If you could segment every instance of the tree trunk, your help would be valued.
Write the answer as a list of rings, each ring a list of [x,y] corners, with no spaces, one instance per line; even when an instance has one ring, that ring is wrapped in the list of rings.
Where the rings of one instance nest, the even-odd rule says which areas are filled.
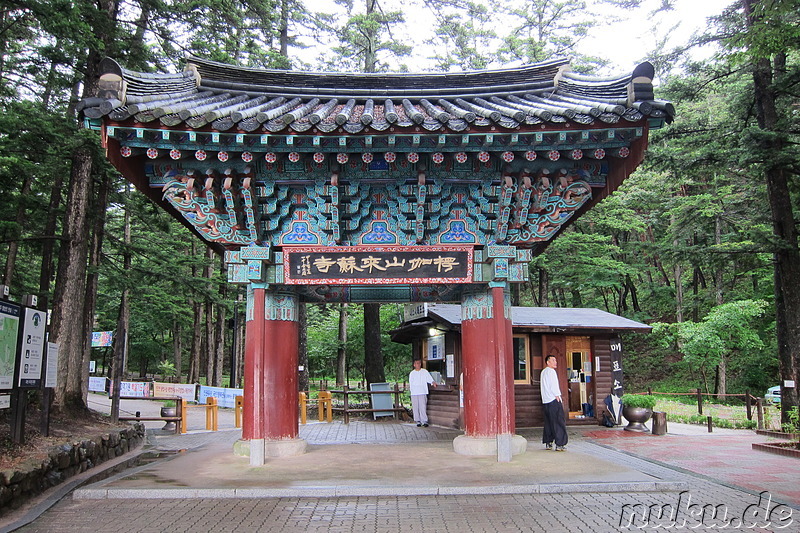
[[[33,177],[29,175],[24,178],[20,194],[20,199],[17,208],[15,229],[17,232],[17,238],[21,237],[25,219],[27,201],[32,187]],[[19,248],[19,240],[15,239],[9,242],[7,250],[7,255],[5,269],[3,277],[3,284],[9,286],[13,286],[13,275],[15,267],[16,256]]]
[[[544,307],[549,307],[549,282],[548,273],[546,269],[539,267],[538,272],[539,276],[538,277],[539,282],[538,285],[538,294],[539,306]]]
[[[213,386],[218,387],[223,387],[223,376],[225,333],[225,325],[226,319],[225,306],[221,303],[215,306],[217,311],[215,333],[216,344],[214,350],[214,357]]]
[[[211,298],[213,287],[212,279],[214,274],[213,255],[213,251],[207,247],[205,253],[207,262],[204,271],[204,276],[207,282],[207,289],[208,293],[205,303],[205,348],[204,355],[205,359],[206,385],[212,385],[214,378],[215,348],[214,311],[214,304]]]
[[[172,333],[173,337],[173,358],[176,370],[176,378],[178,383],[181,383],[182,373],[182,327],[180,323],[177,319],[173,319],[173,329]]]
[[[377,42],[378,29],[370,26],[364,30],[365,45],[364,52],[364,73],[374,73],[376,70],[377,56]],[[366,0],[366,15],[368,20],[373,13],[374,13],[377,7],[377,0]]]
[[[340,304],[339,317],[338,347],[337,354],[336,377],[336,385],[339,386],[347,385],[347,371],[346,348],[347,339],[348,305],[347,303]]]
[[[50,335],[50,341],[59,344],[58,385],[55,390],[55,406],[64,410],[86,409],[86,397],[88,393],[88,359],[85,359],[84,342],[89,332],[84,330],[82,318],[85,313],[85,297],[88,242],[88,225],[87,214],[91,189],[92,150],[84,144],[73,153],[69,195],[64,218],[63,243],[59,254],[58,271],[54,296]]]
[[[759,57],[753,52],[754,103],[759,126],[765,133],[756,140],[759,153],[763,154],[763,167],[765,176],[773,230],[778,242],[774,254],[774,290],[776,305],[776,331],[781,381],[790,380],[800,384],[800,249],[798,245],[798,233],[792,203],[792,192],[789,186],[790,171],[786,161],[786,133],[780,130],[774,78],[780,76],[785,64],[785,54],[775,54],[776,69],[768,57]],[[788,410],[798,405],[798,387],[782,387],[781,422],[788,422]],[[742,4],[744,8],[748,27],[751,31],[757,15],[753,11],[754,0],[743,0]]]
[[[92,210],[94,219],[89,252],[89,271],[87,277],[85,313],[85,322],[84,329],[89,332],[93,331],[95,321],[99,276],[98,268],[100,264],[105,229],[107,205],[111,186],[111,175],[107,174],[101,179],[98,188],[98,192]],[[85,360],[91,360],[92,353],[91,336],[87,335],[84,342]],[[126,243],[130,238],[130,230],[129,211],[125,209],[125,231]],[[126,182],[126,201],[129,194],[129,186]]]
[[[290,57],[288,54],[289,36],[288,28],[289,14],[289,0],[281,0],[280,9],[279,32],[279,43],[280,55],[286,58]]]
[[[676,260],[674,267],[675,293],[676,317],[676,322],[680,323],[684,321],[683,314],[684,300],[682,280],[683,272],[683,268],[679,261]],[[677,241],[676,243],[675,242],[677,248]]]
[[[206,384],[212,386],[214,377],[215,345],[214,314],[214,306],[210,299],[207,299],[205,303],[205,334],[203,355],[205,364],[205,370]]]
[[[85,312],[84,301],[86,282],[88,222],[87,217],[93,165],[93,149],[84,141],[72,150],[69,195],[63,220],[63,242],[60,250],[58,270],[49,337],[50,341],[59,344],[58,385],[55,390],[54,408],[85,410],[88,393],[88,360],[83,346],[90,332],[85,330],[80,319],[76,328],[75,317],[83,317]],[[99,13],[95,25],[91,29],[100,46],[108,48],[117,20],[117,2],[110,0],[100,0],[97,5]],[[102,57],[100,50],[91,50],[87,55],[83,79],[84,97],[96,95],[99,78],[99,68]]]
[[[188,380],[189,383],[199,383],[201,363],[202,341],[203,311],[203,306],[201,302],[197,301],[192,301],[193,317],[193,329]]]
[[[365,379],[367,384],[385,382],[384,360],[383,359],[381,341],[381,333],[380,304],[376,303],[368,303],[364,305],[364,325]]]
[[[298,387],[299,391],[309,391],[309,373],[308,362],[307,339],[307,303],[300,302],[298,311],[299,333],[299,343],[298,347],[299,353],[299,366],[303,368],[299,373],[299,380]]]
[[[59,207],[61,203],[63,180],[61,174],[56,173],[51,190],[45,226],[43,236],[45,237],[43,242],[39,284],[39,302],[43,309],[49,308],[49,297],[51,281],[54,266],[53,263],[53,256],[56,244],[55,233],[57,228]]]

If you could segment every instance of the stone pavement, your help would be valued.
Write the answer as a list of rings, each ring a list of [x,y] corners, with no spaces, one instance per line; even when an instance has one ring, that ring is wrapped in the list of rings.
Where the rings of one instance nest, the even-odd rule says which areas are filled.
[[[151,448],[173,455],[75,491],[20,531],[394,531],[496,531],[599,532],[644,529],[737,529],[753,531],[800,531],[800,505],[790,480],[800,480],[800,460],[753,451],[748,442],[768,440],[748,432],[717,430],[709,436],[695,427],[670,423],[668,436],[632,435],[619,429],[570,428],[570,443],[566,454],[541,450],[539,429],[518,431],[530,441],[527,452],[502,465],[491,458],[464,457],[453,454],[451,440],[458,432],[382,420],[378,422],[316,423],[301,426],[301,435],[310,445],[304,457],[269,460],[265,467],[250,467],[246,459],[233,456],[230,450],[240,431],[231,429],[213,433],[196,430],[182,436],[151,432]]]

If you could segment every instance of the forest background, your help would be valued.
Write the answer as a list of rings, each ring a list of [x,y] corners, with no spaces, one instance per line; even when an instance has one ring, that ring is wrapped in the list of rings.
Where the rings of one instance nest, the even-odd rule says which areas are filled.
[[[152,374],[215,385],[228,385],[232,366],[240,384],[244,319],[243,292],[225,282],[224,263],[185,228],[129,187],[105,160],[97,134],[85,129],[78,118],[80,99],[94,94],[100,60],[108,55],[134,71],[176,71],[187,54],[258,68],[363,71],[471,70],[572,56],[576,71],[607,74],[610,59],[601,48],[588,55],[581,45],[595,29],[650,5],[645,0],[333,0],[328,14],[311,0],[19,0],[1,0],[0,23],[0,259],[4,259],[2,280],[17,301],[23,294],[38,294],[40,307],[52,309],[51,339],[61,346],[56,407],[85,409],[87,361],[98,360],[101,373],[127,348],[127,371],[135,376]],[[671,0],[662,0],[645,13],[654,37],[652,49],[641,49],[640,59],[653,62],[660,77],[656,97],[672,101],[679,112],[675,123],[652,133],[646,160],[618,191],[574,224],[530,264],[530,280],[514,295],[519,305],[595,307],[655,325],[653,334],[626,337],[625,371],[628,390],[677,391],[698,388],[717,393],[750,391],[759,396],[782,379],[797,379],[800,360],[800,261],[795,214],[798,198],[800,114],[800,15],[798,0],[739,0],[709,19],[706,30],[676,44],[669,38],[675,28],[658,26],[659,14],[670,11]],[[302,389],[310,379],[405,380],[410,362],[409,348],[389,342],[387,333],[403,319],[401,305],[310,305],[303,305]],[[116,331],[114,349],[90,348],[91,331]],[[797,405],[797,389],[784,389],[784,406]],[[425,46],[410,47],[409,33]],[[703,45],[703,56],[690,53]]]

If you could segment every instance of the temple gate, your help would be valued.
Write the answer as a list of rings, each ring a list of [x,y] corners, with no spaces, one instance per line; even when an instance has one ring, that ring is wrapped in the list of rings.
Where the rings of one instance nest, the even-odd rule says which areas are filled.
[[[99,130],[109,159],[123,175],[217,250],[225,253],[229,282],[248,286],[245,358],[245,415],[240,453],[249,454],[252,465],[263,464],[265,457],[302,453],[305,444],[298,436],[297,396],[298,304],[302,302],[453,302],[462,304],[465,434],[453,443],[458,454],[495,454],[502,462],[525,450],[525,438],[515,435],[509,288],[527,279],[529,261],[578,216],[616,189],[642,160],[650,128],[661,127],[675,113],[669,103],[653,99],[653,66],[644,62],[628,75],[599,79],[572,73],[565,59],[509,69],[447,74],[333,74],[247,69],[189,57],[184,73],[146,74],[127,70],[105,59],[98,97],[81,101],[82,114],[90,126]]]

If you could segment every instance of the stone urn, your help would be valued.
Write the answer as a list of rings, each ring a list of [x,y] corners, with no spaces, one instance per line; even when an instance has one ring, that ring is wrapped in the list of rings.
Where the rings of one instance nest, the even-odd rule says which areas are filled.
[[[628,425],[623,429],[627,431],[644,432],[648,432],[649,430],[644,424],[651,418],[653,411],[652,409],[640,407],[628,407],[623,405],[622,414],[624,418],[628,421]]]
[[[160,414],[163,417],[177,417],[177,407],[161,407]],[[175,431],[177,426],[175,421],[167,421],[161,431]]]

